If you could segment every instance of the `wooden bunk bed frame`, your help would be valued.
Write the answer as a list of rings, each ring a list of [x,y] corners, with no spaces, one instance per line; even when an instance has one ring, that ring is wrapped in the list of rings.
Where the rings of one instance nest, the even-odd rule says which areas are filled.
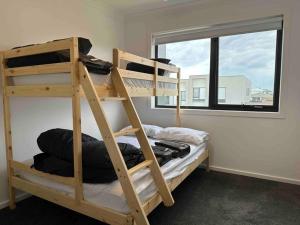
[[[78,38],[70,38],[62,40],[0,52],[3,96],[5,137],[9,194],[9,205],[11,209],[15,209],[15,189],[19,189],[109,224],[118,225],[149,225],[147,215],[152,211],[162,202],[167,206],[172,206],[174,202],[171,193],[189,174],[203,162],[208,159],[208,149],[189,166],[183,174],[166,183],[144,131],[140,120],[130,97],[155,96],[177,96],[176,117],[177,126],[180,126],[180,69],[174,66],[164,64],[134,55],[117,49],[113,49],[113,56],[112,85],[94,85],[86,68],[79,60]],[[72,98],[74,165],[74,177],[62,177],[41,172],[13,159],[10,100],[14,96],[45,97],[68,97]],[[129,214],[123,214],[113,210],[95,205],[84,200],[83,192],[82,171],[81,132],[81,118],[80,99],[83,95],[87,98],[106,146],[131,211]],[[6,60],[12,58],[51,52],[69,49],[70,53],[70,62],[11,68],[7,68]],[[118,147],[115,137],[129,133],[135,133],[145,157],[145,161],[128,170]],[[113,132],[105,116],[102,105],[103,100],[117,100],[122,102],[133,128],[123,131]],[[131,180],[131,175],[137,171],[148,166],[158,189],[157,193],[145,203],[141,203]],[[54,73],[71,73],[71,83],[67,85],[54,85],[50,84],[36,85],[13,85],[10,78],[29,75],[56,74]],[[19,170],[60,183],[74,187],[76,196],[71,197],[59,192],[16,176],[15,170]],[[121,60],[147,65],[155,68],[155,74],[148,74],[121,69]],[[153,81],[153,88],[136,88],[126,87],[123,78],[129,78]],[[158,69],[163,69],[177,74],[177,78],[158,76]],[[176,89],[159,88],[158,82],[163,82],[176,84]]]

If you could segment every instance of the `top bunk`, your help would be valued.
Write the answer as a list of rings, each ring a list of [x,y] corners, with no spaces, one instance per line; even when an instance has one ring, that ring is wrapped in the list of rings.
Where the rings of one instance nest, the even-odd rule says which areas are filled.
[[[65,39],[53,41],[45,43],[22,47],[0,52],[1,62],[1,68],[2,78],[8,81],[3,83],[3,89],[6,96],[52,97],[72,97],[73,93],[73,89],[72,80],[79,77],[80,66],[90,69],[81,58],[82,52],[80,46],[80,38],[74,37]],[[163,63],[138,56],[118,49],[113,49],[113,62],[111,72],[107,75],[101,75],[88,72],[92,78],[94,87],[99,97],[119,97],[111,79],[115,73],[119,73],[123,80],[130,97],[157,96],[179,96],[180,80],[180,69],[173,65]],[[68,52],[68,59],[61,62],[49,63],[41,63],[37,65],[33,65],[17,66],[11,67],[8,62],[17,59],[53,53],[63,51]],[[69,80],[63,83],[59,82],[45,82],[49,79],[42,80],[46,76],[54,76],[64,76],[68,75]],[[147,73],[129,70],[127,64],[136,64],[141,65],[147,68]],[[17,80],[26,76],[31,76],[30,82],[22,83],[18,82]],[[85,96],[81,87],[80,89],[80,95]]]

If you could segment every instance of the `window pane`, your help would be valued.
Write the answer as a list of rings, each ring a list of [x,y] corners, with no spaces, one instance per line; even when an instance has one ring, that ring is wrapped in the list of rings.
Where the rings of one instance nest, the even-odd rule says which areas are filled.
[[[219,38],[219,76],[218,83],[220,88],[218,90],[218,103],[223,104],[228,104],[263,105],[273,105],[274,80],[275,76],[276,43],[277,31],[267,31],[263,32],[259,32],[237,35],[227,36]],[[225,90],[221,89],[222,86]]]
[[[158,57],[171,59],[171,63],[181,68],[181,105],[186,106],[208,106],[209,88],[210,55],[210,39],[202,39],[198,40],[195,40],[164,44],[158,46]],[[158,97],[157,104],[160,105],[176,105],[176,97]],[[184,93],[185,98],[183,98],[183,91]]]
[[[219,87],[218,90],[218,102],[221,103],[226,103],[226,87]]]

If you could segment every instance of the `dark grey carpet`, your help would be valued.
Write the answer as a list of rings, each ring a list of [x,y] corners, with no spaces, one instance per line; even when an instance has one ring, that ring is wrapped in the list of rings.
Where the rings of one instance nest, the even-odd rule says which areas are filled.
[[[240,176],[214,172],[207,173],[200,169],[198,169],[174,191],[174,196],[176,203],[172,208],[166,208],[161,205],[150,215],[149,220],[152,225],[300,225],[300,186],[285,184]],[[4,209],[0,211],[0,225],[7,225],[104,225],[102,223],[43,200],[35,197],[32,197],[17,204],[17,208],[12,211],[8,209]]]

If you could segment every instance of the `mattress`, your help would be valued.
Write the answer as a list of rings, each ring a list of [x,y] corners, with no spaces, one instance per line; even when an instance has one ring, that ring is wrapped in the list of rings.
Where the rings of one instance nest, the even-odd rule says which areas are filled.
[[[71,78],[69,74],[65,73],[61,73],[59,74],[47,74],[40,76],[33,75],[25,76],[14,77],[12,78],[14,82],[15,85],[24,85],[45,84],[53,84],[57,85],[62,84],[70,84],[71,80]],[[149,80],[145,80],[132,78],[123,78],[124,82],[126,86],[130,87],[139,88],[154,88],[154,82]],[[112,83],[111,78],[111,74],[107,75],[101,75],[93,73],[89,73],[95,85],[105,85],[110,86]],[[161,82],[159,80],[158,85],[159,88],[168,89],[175,89],[177,88],[175,83]]]
[[[118,180],[105,184],[90,184],[84,183],[83,185],[84,199],[89,202],[99,206],[109,208],[122,213],[126,214],[130,212],[130,210],[123,192],[119,181]],[[183,158],[177,158],[170,161],[161,167],[162,172],[166,180],[168,181],[182,174],[190,164],[199,158],[206,149],[206,143],[203,143],[197,146],[191,144],[191,150],[189,154]],[[157,191],[157,189],[148,168],[145,168],[132,175],[133,183],[141,201],[144,202],[151,198]],[[74,197],[74,188],[69,186],[52,181],[30,174],[24,172],[16,171],[19,176],[24,179],[47,187],[58,191],[66,195]],[[140,147],[136,137],[130,136],[117,137],[117,142],[124,142],[132,144],[137,147]],[[149,139],[149,141],[153,146],[156,139]],[[32,164],[32,159],[25,162],[27,164]]]

